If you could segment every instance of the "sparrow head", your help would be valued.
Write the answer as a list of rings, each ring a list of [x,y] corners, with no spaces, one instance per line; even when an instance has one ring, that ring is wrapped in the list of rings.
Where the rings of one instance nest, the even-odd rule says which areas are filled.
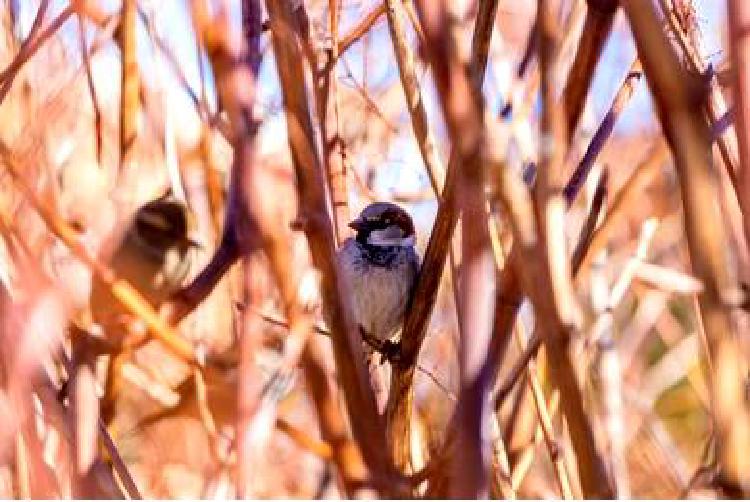
[[[143,242],[156,253],[161,254],[170,249],[176,249],[183,252],[193,247],[201,247],[191,237],[189,210],[184,203],[171,196],[166,196],[147,203],[137,211],[131,231]]]
[[[365,208],[357,219],[351,222],[349,226],[357,231],[356,240],[364,245],[387,247],[396,246],[407,247],[415,245],[415,232],[412,220],[408,213],[395,204],[383,202],[371,204]]]

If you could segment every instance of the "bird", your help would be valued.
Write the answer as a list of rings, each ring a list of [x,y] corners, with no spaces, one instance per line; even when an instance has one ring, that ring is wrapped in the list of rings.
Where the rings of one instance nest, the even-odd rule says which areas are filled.
[[[354,316],[367,347],[379,344],[383,356],[394,357],[398,354],[388,354],[384,347],[394,347],[391,340],[402,326],[404,317],[420,268],[420,258],[415,248],[416,236],[412,219],[406,211],[397,205],[389,202],[376,202],[367,206],[348,226],[356,231],[356,236],[346,239],[337,253],[337,261],[341,275],[348,285]],[[365,352],[369,355],[373,354],[371,350]]]
[[[113,251],[109,265],[115,275],[131,284],[155,310],[169,301],[185,282],[200,244],[192,238],[193,226],[192,214],[184,202],[167,192],[163,195],[140,206],[127,224],[122,240]],[[129,346],[128,341],[135,318],[113,296],[108,285],[94,277],[92,284],[90,300],[91,321],[101,329],[97,331],[86,330],[80,344],[82,357],[90,360],[96,354],[106,354],[110,355],[104,385],[105,393],[101,403],[100,415],[108,426],[113,426],[116,415],[122,423],[136,423],[136,417],[152,410],[136,400],[138,395],[126,390],[132,387],[122,376],[121,368],[133,358],[134,347]],[[121,429],[126,426],[119,424]]]
[[[171,297],[183,284],[191,267],[194,249],[201,245],[191,237],[191,217],[188,207],[181,201],[168,193],[158,198],[150,201],[138,208],[128,226],[123,239],[112,255],[110,266],[118,277],[126,280],[137,289],[153,307],[157,308]],[[100,281],[93,280],[90,304],[93,321],[106,329],[115,327],[128,312],[112,296],[108,287]]]

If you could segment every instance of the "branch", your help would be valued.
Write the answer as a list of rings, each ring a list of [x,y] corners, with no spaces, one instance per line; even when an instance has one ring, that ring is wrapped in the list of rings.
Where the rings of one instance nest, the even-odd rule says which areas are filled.
[[[427,328],[437,295],[438,288],[448,253],[451,246],[451,238],[457,221],[458,213],[456,202],[457,173],[460,166],[457,153],[454,148],[448,164],[444,189],[442,193],[436,217],[404,323],[402,334],[402,351],[400,363],[393,366],[393,372],[387,414],[393,437],[402,437],[402,458],[408,458],[410,445],[409,436],[412,409],[414,369],[422,343],[427,333]],[[479,5],[473,35],[470,73],[471,85],[471,93],[479,95],[486,68],[490,38],[492,34],[497,6],[497,0],[482,0]],[[391,445],[395,450],[398,445]]]
[[[586,268],[594,256],[605,247],[613,231],[626,215],[628,209],[642,200],[644,191],[655,177],[668,158],[668,148],[662,140],[652,148],[645,161],[638,165],[619,191],[607,211],[606,217],[592,234],[586,246],[581,246],[583,241],[579,239],[579,245],[573,255],[572,262],[572,268],[574,276],[578,275],[580,270]]]
[[[352,45],[358,41],[363,35],[369,31],[372,27],[386,11],[386,5],[385,1],[382,1],[366,15],[363,18],[352,30],[341,38],[337,45],[336,53],[339,58]]]
[[[113,467],[129,496],[132,500],[142,500],[143,498],[136,484],[116,446],[103,420],[98,416],[97,426],[99,435],[112,461]],[[68,357],[63,350],[59,350],[57,354],[66,370],[69,378],[76,372],[72,362]],[[53,385],[50,380],[49,385]]]
[[[563,192],[566,200],[566,204],[570,207],[575,200],[576,196],[585,182],[596,159],[611,135],[617,120],[634,93],[635,89],[643,74],[640,61],[635,58],[608,111],[590,142],[582,159],[571,176]]]
[[[59,29],[69,18],[73,13],[72,7],[68,7],[53,20],[43,32],[32,32],[29,37],[24,43],[20,51],[6,69],[0,73],[0,80],[2,84],[0,87],[0,104],[4,101],[12,86],[13,81],[20,71],[24,64],[36,54],[46,41],[56,34]],[[40,30],[40,25],[36,27]]]
[[[608,191],[609,171],[606,167],[603,168],[594,193],[588,215],[581,229],[576,246],[571,256],[571,269],[573,278],[575,278],[580,268],[581,257],[590,251],[592,237],[599,221]]]
[[[338,89],[339,83],[336,65],[338,58],[338,29],[340,4],[338,0],[329,0],[329,21],[332,40],[332,52],[325,52],[323,56],[328,59],[327,64],[319,65],[312,68],[315,81],[315,91],[317,114],[319,120],[323,149],[323,156],[333,211],[333,219],[336,242],[338,247],[350,233],[347,224],[350,220],[348,202],[348,191],[345,144],[341,136],[340,103]],[[306,40],[306,44],[313,47],[312,40]],[[308,37],[307,32],[303,36]]]
[[[295,171],[301,207],[300,214],[305,216],[302,224],[310,247],[313,264],[321,272],[323,297],[333,332],[333,348],[340,382],[343,388],[354,434],[378,487],[385,491],[398,490],[393,484],[393,470],[382,447],[385,442],[384,431],[379,421],[374,398],[366,374],[360,336],[354,322],[346,286],[339,276],[334,259],[334,239],[330,218],[327,211],[321,163],[317,150],[306,95],[302,53],[296,38],[296,22],[286,2],[268,1],[267,6],[272,30],[272,39],[287,116],[288,137]]]
[[[91,70],[91,58],[88,49],[86,39],[84,20],[80,13],[78,14],[79,26],[79,38],[82,58],[86,76],[87,85],[92,104],[94,115],[95,149],[97,162],[101,165],[102,161],[102,113]]]
[[[543,111],[541,121],[542,135],[546,140],[540,149],[538,182],[534,190],[535,215],[538,215],[537,230],[539,237],[534,243],[516,239],[526,257],[523,263],[515,262],[518,274],[535,307],[535,318],[539,324],[548,353],[555,355],[549,359],[551,381],[560,389],[562,407],[567,421],[574,450],[577,458],[584,497],[609,497],[613,494],[603,461],[597,449],[590,421],[584,410],[583,399],[568,350],[570,335],[574,328],[573,293],[563,233],[564,200],[559,179],[565,151],[565,118],[557,102],[552,73],[556,40],[559,34],[551,9],[546,2],[541,2],[537,12],[537,27],[540,31],[539,54]]]
[[[617,0],[587,0],[588,8],[573,64],[570,69],[567,82],[563,94],[563,101],[566,115],[568,142],[573,135],[585,104],[588,91],[593,78],[595,69],[611,31],[618,4]]]
[[[712,127],[720,122],[727,112],[727,105],[717,77],[711,66],[704,63],[700,50],[699,29],[695,21],[695,16],[685,15],[689,4],[681,0],[659,0],[665,18],[683,53],[684,60],[689,70],[705,79],[709,92],[709,97],[704,104],[705,109],[709,123]],[[717,144],[728,176],[739,199],[745,199],[744,195],[738,191],[738,147],[737,138],[731,134],[727,134],[725,130],[715,135]],[[677,13],[681,14],[678,19]]]
[[[743,225],[746,241],[750,244],[750,35],[747,31],[750,27],[750,7],[747,3],[740,0],[727,0],[731,55],[734,64],[733,79],[733,90],[735,102],[733,108],[736,119],[736,127],[739,155],[737,194],[743,214]]]
[[[120,164],[118,177],[122,179],[123,173],[130,173],[138,126],[138,117],[140,106],[139,92],[140,84],[137,56],[136,30],[137,24],[137,0],[123,0],[122,12],[118,34],[118,41],[121,51],[122,68],[120,102]]]
[[[750,424],[746,421],[748,412],[742,373],[742,352],[737,345],[725,300],[734,288],[725,256],[723,225],[716,204],[716,194],[710,170],[710,148],[708,127],[700,112],[705,100],[704,86],[681,67],[662,31],[658,18],[652,5],[631,0],[624,0],[622,4],[631,25],[639,55],[656,104],[662,128],[672,150],[681,188],[686,233],[692,266],[697,278],[703,282],[705,289],[698,297],[712,368],[711,387],[718,455],[727,480],[741,487],[750,487],[750,458],[746,453]]]
[[[387,7],[386,11],[390,33],[402,85],[415,136],[434,192],[439,195],[443,188],[445,174],[445,170],[439,156],[434,135],[428,123],[424,103],[418,81],[414,63],[414,56],[407,42],[403,20],[402,0],[386,0]]]
[[[560,446],[555,435],[550,408],[547,404],[541,384],[537,375],[536,365],[532,360],[525,366],[527,382],[532,394],[539,424],[549,456],[554,468],[556,481],[562,498],[568,500],[575,498],[570,485],[570,475]],[[525,338],[522,323],[516,322],[515,338],[522,350],[526,350]]]
[[[501,363],[505,348],[509,342],[516,315],[523,299],[515,266],[505,266],[499,275],[495,309],[496,313],[493,340],[491,351],[485,371],[494,375]],[[579,164],[563,190],[565,203],[568,208],[573,204],[589,173],[610,136],[617,118],[620,116],[619,106],[625,107],[640,73],[632,71],[637,68],[631,67],[616,96],[609,111],[600,124]],[[522,259],[522,255],[516,246],[512,246],[508,261],[511,265],[517,260]],[[581,243],[573,255],[575,259],[585,250],[580,248]],[[531,221],[531,216],[520,216],[517,221]],[[574,260],[572,264],[573,274],[577,272],[578,266]],[[512,385],[507,388],[507,393],[512,389]],[[518,207],[517,203],[512,207]],[[538,344],[540,339],[536,338]]]
[[[598,197],[595,196],[591,211],[571,259],[571,268],[574,279],[578,277],[581,271],[588,263],[589,257],[594,255],[605,246],[612,231],[622,219],[626,210],[642,196],[643,192],[667,158],[668,151],[666,145],[662,143],[654,148],[645,161],[637,167],[614,198],[614,202],[607,210],[606,216],[600,225],[595,229],[588,223],[598,219],[600,213],[596,210]],[[535,355],[541,345],[541,336],[535,332],[530,339],[526,348],[518,358],[503,381],[497,388],[495,396],[495,406],[500,407],[523,373],[524,368]],[[507,310],[517,309],[518,305],[507,304]],[[506,276],[505,268],[501,277]]]
[[[4,81],[8,78],[14,78],[13,72],[17,71],[20,67],[30,56],[28,53],[29,46],[37,39],[50,3],[50,0],[42,0],[40,3],[26,39],[21,44],[17,55],[13,62],[9,65],[7,69],[0,74],[0,80]],[[27,59],[21,59],[22,55]]]
[[[462,234],[462,249],[459,328],[460,332],[459,353],[461,389],[457,406],[457,449],[453,461],[451,495],[461,498],[473,498],[486,496],[488,492],[486,453],[488,445],[482,432],[489,417],[485,404],[490,382],[480,371],[489,345],[492,317],[491,300],[494,265],[484,198],[485,135],[481,94],[476,91],[470,77],[468,61],[463,61],[458,51],[457,42],[453,37],[454,29],[444,4],[439,7],[422,2],[418,4],[427,43],[427,48],[443,113],[460,169],[457,181],[457,202],[463,215]]]

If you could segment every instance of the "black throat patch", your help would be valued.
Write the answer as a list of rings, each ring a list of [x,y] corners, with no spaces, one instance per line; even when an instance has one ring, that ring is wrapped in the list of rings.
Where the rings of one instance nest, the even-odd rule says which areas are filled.
[[[363,253],[368,260],[376,266],[390,268],[403,250],[400,246],[377,246],[365,243],[365,244],[359,243],[362,244]]]

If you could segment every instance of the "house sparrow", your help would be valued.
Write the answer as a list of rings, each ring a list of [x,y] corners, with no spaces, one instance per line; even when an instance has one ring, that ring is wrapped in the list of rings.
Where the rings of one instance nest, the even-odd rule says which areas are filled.
[[[193,259],[192,251],[198,244],[190,238],[190,217],[188,208],[184,203],[169,195],[165,195],[142,206],[137,210],[126,232],[125,236],[113,255],[110,264],[116,275],[128,281],[156,308],[168,299],[183,283],[189,271]],[[93,320],[107,330],[115,328],[122,320],[127,311],[112,297],[108,287],[96,279],[92,285],[92,290],[90,303]]]
[[[122,240],[112,255],[110,266],[117,276],[129,282],[156,310],[168,300],[183,284],[189,272],[197,243],[191,238],[192,222],[189,209],[183,202],[168,194],[142,205],[135,213],[128,225]],[[116,429],[131,426],[140,415],[151,413],[156,405],[145,406],[138,399],[142,395],[131,392],[132,384],[122,376],[122,368],[131,363],[133,348],[123,344],[132,327],[133,317],[112,295],[107,284],[95,279],[92,284],[90,301],[91,317],[106,335],[102,339],[89,336],[80,339],[74,357],[91,362],[93,356],[103,353],[109,354],[110,358],[104,383],[105,395],[101,403],[100,415],[108,426],[112,426],[117,415]]]
[[[340,270],[350,288],[353,311],[365,341],[372,346],[372,341],[386,345],[401,326],[407,304],[419,270],[419,258],[415,248],[415,232],[412,220],[408,213],[395,204],[379,202],[371,204],[364,209],[358,218],[348,225],[357,232],[356,237],[347,239],[340,248],[337,255]]]

